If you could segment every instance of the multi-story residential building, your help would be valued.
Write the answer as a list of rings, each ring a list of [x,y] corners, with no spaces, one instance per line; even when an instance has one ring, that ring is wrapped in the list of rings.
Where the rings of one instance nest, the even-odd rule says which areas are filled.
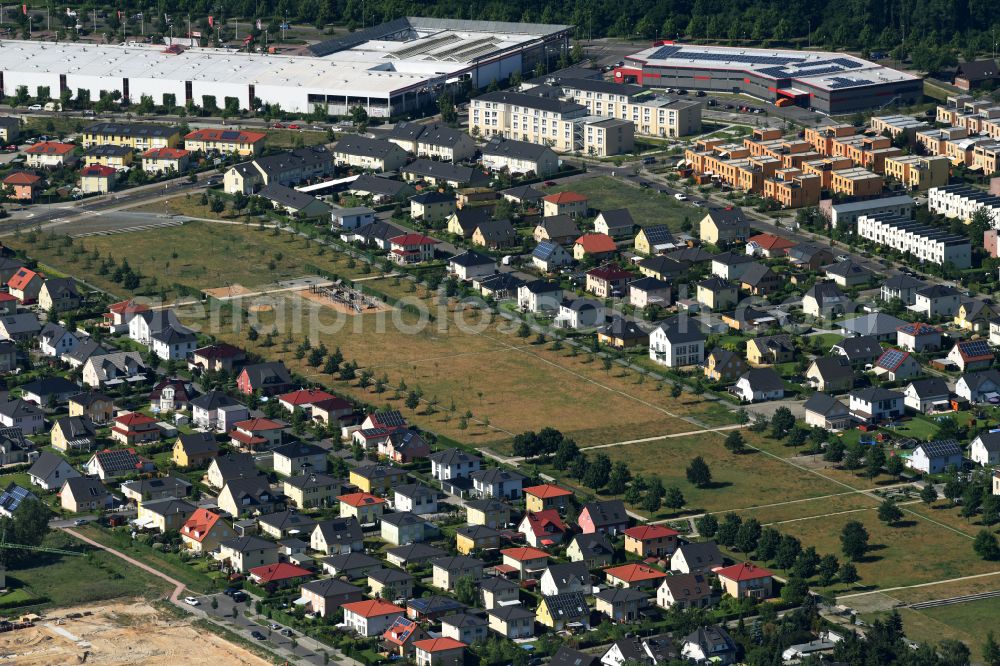
[[[607,82],[599,79],[575,79],[561,79],[556,83],[562,90],[564,96],[571,101],[584,105],[589,114],[631,121],[637,134],[667,137],[678,137],[698,133],[701,129],[701,103],[694,100],[681,100],[650,96],[646,90],[640,86]]]
[[[184,149],[190,152],[237,154],[243,156],[255,155],[261,153],[267,135],[266,133],[232,129],[203,128],[191,132],[184,137]]]
[[[937,156],[923,157],[911,155],[900,155],[902,156],[887,157],[885,161],[885,176],[897,180],[909,189],[922,191],[935,187],[939,187],[947,184],[950,176],[950,162],[946,156]]]
[[[888,116],[875,116],[870,119],[869,124],[872,130],[880,134],[888,133],[894,138],[904,134],[912,139],[916,133],[929,128],[928,123],[909,116],[895,115]]]
[[[968,138],[968,130],[963,127],[947,127],[942,129],[931,128],[916,132],[914,139],[917,146],[921,146],[929,155],[947,156],[947,144],[953,141]]]
[[[143,151],[154,148],[177,147],[180,142],[180,128],[158,124],[124,123],[102,122],[84,128],[81,135],[81,143],[85,149],[95,145],[115,145],[128,147],[134,150]]]
[[[1000,227],[1000,197],[964,184],[955,184],[931,189],[927,194],[927,205],[930,212],[944,215],[950,218],[958,218],[968,223],[979,209],[986,209],[992,217],[994,227]]]
[[[660,325],[650,334],[649,351],[650,358],[656,362],[671,367],[681,367],[701,364],[704,359],[704,349],[706,338],[697,322],[692,319],[684,317],[677,317]]]
[[[469,132],[487,137],[499,136],[548,146],[557,152],[580,152],[601,157],[632,151],[634,144],[634,125],[629,121],[589,114],[584,105],[559,99],[560,90],[551,86],[540,86],[528,92],[497,91],[484,94],[471,101],[469,113]]]
[[[894,215],[885,213],[876,215],[865,215],[858,218],[857,232],[860,237],[908,254],[914,258],[939,265],[950,264],[956,268],[963,269],[971,266],[971,244],[966,236],[959,236],[944,230],[932,227]]]
[[[973,149],[972,163],[971,169],[980,171],[985,175],[990,176],[998,171],[998,158],[1000,158],[1000,142],[995,141],[988,143],[978,143]]]
[[[821,181],[820,176],[813,174],[806,174],[799,169],[790,168],[776,171],[773,177],[765,180],[763,193],[764,197],[775,201],[785,208],[796,208],[808,206],[814,206],[819,203],[821,194]]]
[[[831,191],[845,196],[861,198],[868,198],[876,196],[883,190],[884,180],[882,176],[866,169],[858,167],[833,172],[831,182]]]

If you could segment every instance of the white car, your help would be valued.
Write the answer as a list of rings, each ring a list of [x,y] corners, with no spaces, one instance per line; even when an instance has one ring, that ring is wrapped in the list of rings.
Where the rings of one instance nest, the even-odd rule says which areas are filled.
[[[28,110],[35,111],[40,111],[43,109],[42,105],[38,104],[33,104],[28,107]]]
[[[200,601],[196,598],[192,596],[188,596],[184,598],[184,602],[191,606],[196,606],[200,605]]]
[[[679,201],[685,201],[688,199],[687,195],[686,195],[682,193],[676,193],[674,196],[675,199]]]

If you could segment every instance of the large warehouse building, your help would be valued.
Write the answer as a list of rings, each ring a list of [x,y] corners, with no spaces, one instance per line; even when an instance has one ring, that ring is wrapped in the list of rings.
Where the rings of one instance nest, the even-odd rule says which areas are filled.
[[[34,98],[39,87],[47,87],[52,98],[69,89],[75,98],[80,90],[89,90],[91,99],[98,100],[102,92],[118,91],[128,100],[137,101],[145,94],[161,105],[165,95],[172,95],[175,104],[182,105],[189,101],[201,107],[207,95],[221,108],[229,97],[238,100],[241,110],[253,107],[251,100],[279,105],[285,110],[305,113],[325,104],[330,115],[342,115],[359,104],[375,117],[395,115],[433,104],[444,89],[468,79],[475,88],[482,88],[515,72],[529,72],[547,55],[567,49],[571,26],[418,18],[403,18],[310,47],[313,56],[250,53],[201,48],[178,49],[152,45],[122,46],[6,40],[0,43],[0,94],[11,95],[23,85]]]
[[[833,115],[883,107],[892,104],[911,104],[921,100],[923,85],[920,78],[852,56],[836,53],[700,46],[665,43],[626,57],[624,65],[614,70],[615,82],[667,88],[679,88],[731,93],[744,93],[772,102],[788,97],[797,105]]]

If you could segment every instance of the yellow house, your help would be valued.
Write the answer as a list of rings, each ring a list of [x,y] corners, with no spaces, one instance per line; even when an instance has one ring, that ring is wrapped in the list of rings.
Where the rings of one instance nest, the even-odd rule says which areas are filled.
[[[674,246],[674,241],[673,236],[669,229],[666,225],[653,225],[651,226],[642,228],[635,237],[634,242],[634,249],[639,254],[650,256],[666,250]]]
[[[394,486],[406,483],[407,472],[403,469],[387,465],[368,465],[350,470],[349,482],[365,493],[387,494]]]
[[[707,355],[703,369],[705,377],[713,381],[722,382],[733,382],[748,370],[747,364],[737,352],[717,348]]]
[[[130,147],[110,144],[108,145],[94,145],[87,149],[84,154],[84,162],[85,166],[90,166],[95,164],[116,169],[122,169],[132,164],[133,158],[133,151]]]
[[[187,520],[180,529],[180,533],[182,541],[188,549],[197,552],[212,552],[217,549],[221,542],[233,538],[235,535],[231,526],[218,514],[199,507]]]
[[[156,529],[162,533],[169,531],[179,531],[196,510],[195,506],[183,500],[174,498],[165,498],[165,499],[146,501],[138,505],[137,522]]]
[[[301,509],[331,505],[341,491],[341,482],[329,475],[317,473],[310,473],[283,479],[283,487],[284,493],[293,505]]]
[[[70,397],[68,401],[69,416],[81,416],[86,417],[96,424],[104,424],[110,422],[114,414],[114,405],[112,399],[102,393],[91,391]]]
[[[57,420],[50,432],[50,443],[53,448],[61,452],[74,451],[90,451],[96,443],[96,427],[87,417],[64,417]]]
[[[180,143],[180,129],[172,126],[152,124],[102,122],[89,126],[82,131],[82,144],[85,149],[95,145],[116,145],[142,151],[152,148],[175,147]]]
[[[573,496],[573,492],[560,487],[554,484],[544,484],[536,486],[532,486],[521,490],[525,498],[527,512],[535,513],[550,509],[564,511],[568,506],[569,498]]]
[[[371,524],[377,522],[383,513],[386,500],[364,492],[359,492],[336,497],[340,504],[340,517],[354,517],[362,524]]]
[[[737,301],[737,286],[719,277],[712,277],[697,284],[696,300],[709,309],[727,309],[735,305]]]
[[[728,208],[727,209],[711,210],[699,223],[699,234],[703,243],[718,245],[723,242],[727,243],[745,241],[749,236],[750,227],[749,220],[739,208]]]
[[[495,529],[507,525],[510,521],[510,509],[508,505],[495,499],[483,499],[466,502],[467,520],[468,525],[484,525]]]
[[[975,332],[989,330],[990,320],[997,315],[990,306],[982,301],[973,300],[962,303],[954,319],[954,323],[963,329]]]
[[[781,335],[763,336],[748,341],[746,352],[747,361],[752,365],[758,366],[784,363],[794,361],[796,354],[796,349],[790,336],[781,333]]]
[[[536,621],[541,624],[557,631],[564,630],[570,623],[589,627],[590,610],[582,593],[578,592],[573,592],[543,597],[536,611]]]
[[[115,184],[117,172],[114,168],[98,164],[95,164],[85,167],[81,171],[80,186],[81,191],[86,194],[105,194],[111,192]]]
[[[467,525],[457,530],[456,535],[456,548],[461,554],[468,555],[474,551],[492,549],[498,549],[500,545],[500,533],[495,529],[482,525]]]
[[[172,449],[172,461],[180,468],[200,467],[209,463],[218,456],[220,449],[219,445],[212,433],[196,432],[189,434],[180,434]]]

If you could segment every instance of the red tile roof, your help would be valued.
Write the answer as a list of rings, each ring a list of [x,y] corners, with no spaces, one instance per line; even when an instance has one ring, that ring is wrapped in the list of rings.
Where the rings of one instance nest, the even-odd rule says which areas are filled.
[[[632,538],[642,541],[673,536],[677,536],[680,532],[660,525],[643,525],[630,528],[625,530],[625,535]]]
[[[264,418],[254,418],[248,420],[237,422],[233,424],[234,428],[252,432],[283,429],[285,426],[278,422]]]
[[[629,278],[635,276],[631,272],[613,264],[607,265],[595,268],[587,272],[587,275],[607,281],[611,281]]]
[[[98,164],[92,164],[81,170],[81,175],[89,177],[103,177],[107,178],[113,176],[117,173],[115,169],[111,167]]]
[[[557,510],[553,509],[548,509],[542,511],[531,513],[526,513],[525,517],[534,535],[540,537],[556,532],[559,533],[566,532],[569,528],[559,515]]]
[[[51,155],[64,155],[70,153],[76,148],[75,144],[56,142],[39,142],[24,150],[26,154]]]
[[[8,185],[34,185],[38,183],[42,180],[41,176],[29,172],[19,171],[11,174],[4,178],[2,182]]]
[[[422,651],[431,653],[466,648],[467,644],[449,637],[443,637],[441,638],[431,638],[415,642],[413,647]]]
[[[109,312],[117,314],[132,314],[149,311],[150,307],[148,305],[137,303],[134,299],[130,299],[113,304],[109,307]]]
[[[190,155],[190,151],[176,148],[162,147],[164,148],[152,148],[144,152],[141,156],[145,158],[170,160],[179,159],[184,157]]]
[[[405,645],[413,636],[415,631],[420,627],[415,621],[405,617],[397,617],[394,622],[383,634],[383,638],[387,641],[396,645],[401,646]]]
[[[307,569],[288,563],[282,562],[273,564],[253,568],[249,570],[250,575],[256,579],[259,584],[265,584],[271,582],[277,582],[297,578],[311,576],[312,572]]]
[[[572,496],[573,492],[560,487],[554,484],[541,484],[543,485],[534,486],[523,489],[523,493],[527,495],[531,495],[542,499],[546,499],[567,496]]]
[[[386,500],[365,492],[359,492],[338,496],[337,500],[350,506],[356,507],[380,504],[385,504]]]
[[[206,128],[193,131],[184,136],[185,140],[206,141],[223,141],[227,143],[255,143],[266,139],[266,133],[241,131],[226,129],[216,129]],[[234,132],[238,132],[238,136],[234,138],[227,136]],[[223,134],[227,135],[225,138]]]
[[[747,243],[755,243],[762,248],[768,250],[784,250],[795,246],[795,243],[784,238],[768,233],[762,233],[749,238]]]
[[[411,233],[394,237],[389,239],[390,243],[407,247],[411,246],[434,245],[438,243],[438,241],[422,234],[415,233]]]
[[[768,570],[748,562],[745,562],[728,567],[716,569],[715,573],[719,576],[735,581],[741,581],[758,579],[771,577],[773,574]]]
[[[334,396],[324,391],[316,389],[301,389],[296,391],[284,394],[279,396],[279,401],[288,403],[294,406],[301,405],[309,405],[321,401],[332,399]]]
[[[393,604],[377,599],[349,603],[342,606],[345,612],[349,611],[357,615],[367,618],[389,615],[397,613],[405,613],[405,609],[399,607]]]
[[[941,332],[940,329],[932,325],[922,322],[900,325],[896,330],[912,336],[923,335],[927,335]]]
[[[132,412],[127,414],[116,417],[115,422],[121,425],[129,426],[150,424],[156,422],[156,419],[139,412]]]
[[[547,552],[531,547],[516,547],[505,549],[500,551],[502,555],[520,562],[528,560],[541,559],[549,557]]]
[[[222,517],[203,508],[198,508],[188,519],[181,528],[180,533],[197,542],[203,541],[214,526]]]
[[[582,246],[585,252],[590,253],[601,253],[614,252],[616,249],[616,245],[613,239],[609,235],[596,233],[583,234],[577,239],[574,244]]]
[[[544,201],[556,204],[566,204],[570,203],[583,202],[587,201],[587,197],[574,192],[562,192],[559,193],[548,195],[543,198]]]
[[[607,575],[618,579],[628,583],[665,578],[667,575],[663,572],[644,565],[634,564],[627,564],[621,566],[609,568],[604,570]]]
[[[21,268],[12,276],[8,282],[8,286],[10,289],[23,290],[35,277],[39,277],[39,274],[27,268]]]

